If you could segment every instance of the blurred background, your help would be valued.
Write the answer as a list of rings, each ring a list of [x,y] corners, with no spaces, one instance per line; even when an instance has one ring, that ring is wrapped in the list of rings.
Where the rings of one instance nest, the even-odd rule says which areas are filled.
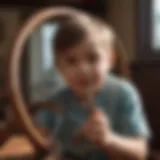
[[[11,107],[8,98],[9,94],[6,88],[5,81],[5,74],[7,71],[5,65],[5,60],[10,50],[16,34],[23,23],[35,12],[45,7],[64,5],[71,6],[99,16],[112,25],[121,38],[126,48],[130,61],[130,68],[133,81],[139,89],[143,99],[145,108],[153,134],[154,135],[150,143],[152,159],[160,160],[160,81],[160,0],[81,0],[33,0],[35,1],[27,0],[22,1],[16,0],[1,0],[0,5],[0,142],[4,143],[0,149],[0,159],[2,159],[6,156],[13,158],[14,157],[22,157],[26,155],[32,156],[34,152],[32,147],[26,139],[22,135],[20,126],[14,122],[15,117],[11,113]],[[65,84],[57,72],[52,61],[54,58],[51,48],[51,41],[53,37],[51,37],[56,31],[58,24],[52,21],[47,21],[33,32],[26,43],[22,60],[21,84],[25,98],[28,103],[45,99],[59,88]],[[21,151],[15,147],[24,145],[24,147]],[[4,142],[5,138],[9,136],[12,132],[12,137]],[[11,124],[8,130],[7,124]]]

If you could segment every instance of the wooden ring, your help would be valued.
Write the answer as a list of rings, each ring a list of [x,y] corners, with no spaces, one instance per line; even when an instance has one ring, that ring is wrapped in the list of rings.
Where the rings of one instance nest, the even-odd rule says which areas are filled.
[[[19,121],[19,124],[24,127],[24,131],[28,136],[35,146],[43,151],[48,151],[48,144],[47,140],[43,137],[41,135],[35,127],[27,110],[27,105],[24,100],[22,94],[20,83],[20,63],[23,52],[23,49],[26,42],[31,33],[43,23],[47,20],[51,19],[52,18],[53,20],[57,18],[63,16],[61,17],[72,16],[77,14],[82,15],[83,17],[84,13],[75,9],[67,7],[52,7],[50,8],[44,9],[35,14],[29,18],[25,24],[22,27],[17,35],[17,36],[14,43],[9,57],[8,68],[9,69],[8,74],[8,81],[7,83],[13,108],[16,115]]]

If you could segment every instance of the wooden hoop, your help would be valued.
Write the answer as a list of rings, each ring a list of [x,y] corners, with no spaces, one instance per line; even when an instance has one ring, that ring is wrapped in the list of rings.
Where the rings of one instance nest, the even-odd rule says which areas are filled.
[[[24,127],[24,132],[28,135],[30,139],[36,147],[37,148],[48,152],[48,143],[46,139],[40,135],[40,134],[33,124],[32,120],[31,122],[31,117],[27,111],[27,106],[23,98],[21,89],[20,84],[20,62],[22,55],[23,48],[30,34],[39,26],[47,20],[51,19],[50,18],[54,19],[60,17],[72,16],[80,13],[80,15],[84,15],[85,14],[75,9],[66,7],[52,7],[50,8],[44,9],[30,17],[27,22],[23,25],[18,34],[15,41],[10,54],[9,58],[8,69],[9,69],[8,74],[8,87],[12,104],[15,113],[19,121],[19,124]]]

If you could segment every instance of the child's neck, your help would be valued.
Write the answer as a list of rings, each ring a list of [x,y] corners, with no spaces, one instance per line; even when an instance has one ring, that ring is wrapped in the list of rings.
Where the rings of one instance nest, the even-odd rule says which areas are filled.
[[[103,90],[105,83],[106,85],[106,80],[104,80],[101,84],[101,85],[96,88],[94,86],[94,90],[93,88],[91,93],[92,95],[87,94],[87,90],[86,92],[78,92],[74,90],[71,89],[73,92],[78,102],[79,101],[81,103],[85,104],[88,103],[88,99],[89,99],[91,95],[94,101],[95,97],[96,99],[97,94],[98,94]]]
[[[102,86],[97,88],[93,90],[92,91],[91,93],[87,93],[87,90],[86,93],[84,92],[81,93],[75,92],[74,93],[77,99],[80,103],[84,103],[85,104],[89,102],[91,100],[93,100],[93,102],[96,97],[98,93],[100,93],[103,87],[103,84]]]

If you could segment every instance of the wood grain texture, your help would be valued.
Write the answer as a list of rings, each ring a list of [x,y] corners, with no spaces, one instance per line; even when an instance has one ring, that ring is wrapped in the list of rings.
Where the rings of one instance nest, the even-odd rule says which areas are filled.
[[[27,159],[28,157],[28,160],[35,156],[35,150],[32,145],[29,141],[25,136],[11,136],[8,140],[2,147],[0,150],[0,159],[9,159],[7,160],[12,159],[12,160],[14,159],[18,160],[19,159]]]

